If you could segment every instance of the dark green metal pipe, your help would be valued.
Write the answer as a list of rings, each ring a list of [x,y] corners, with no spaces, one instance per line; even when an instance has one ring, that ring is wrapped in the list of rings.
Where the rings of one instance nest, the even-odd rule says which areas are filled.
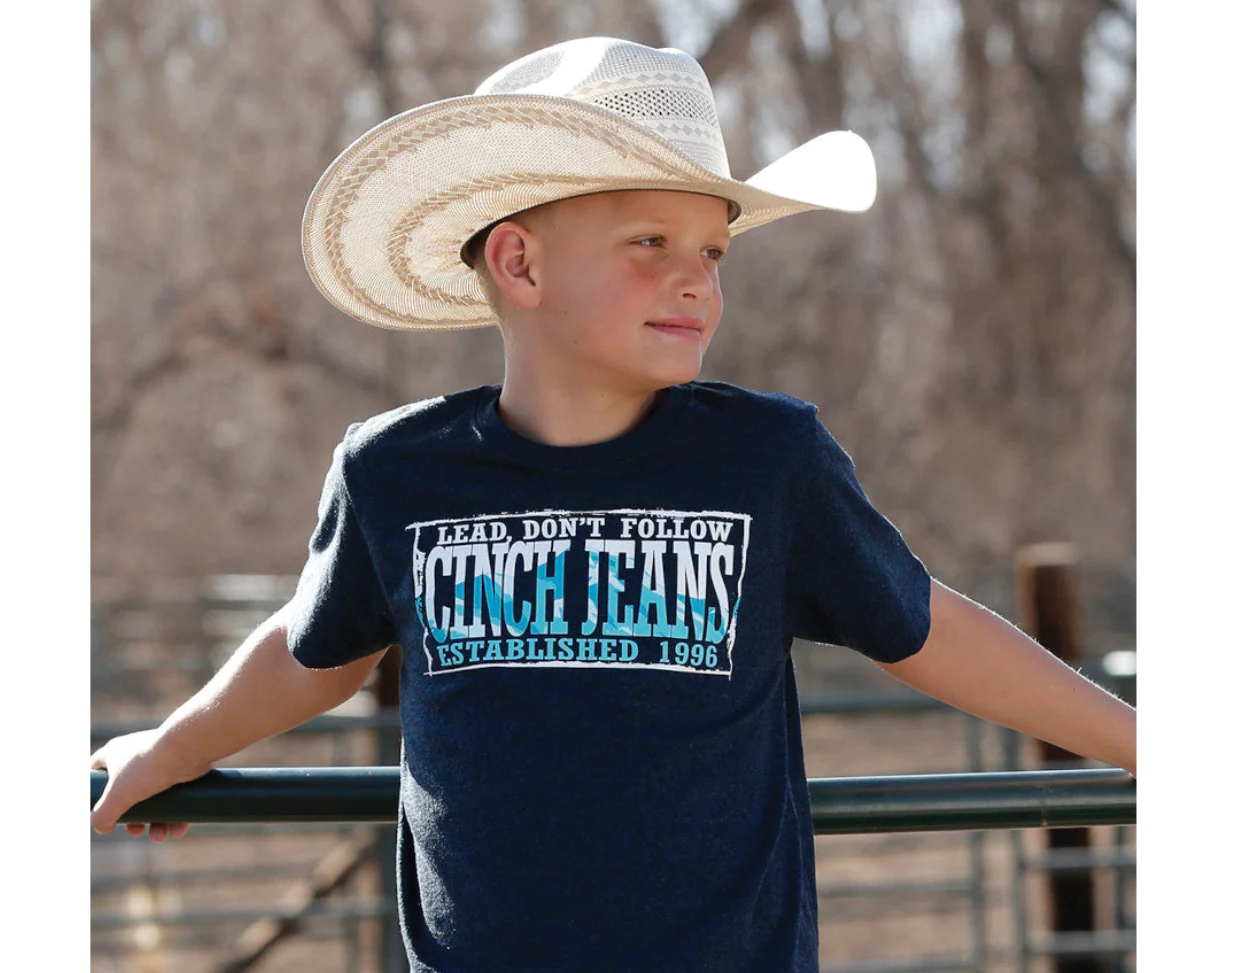
[[[1136,821],[1135,782],[1125,771],[1112,769],[923,775],[916,776],[809,779],[808,784],[816,835],[1132,824]],[[394,767],[332,767],[328,768],[235,768],[215,770],[197,780],[176,786],[133,807],[121,822],[184,821],[195,822],[395,822],[398,797],[398,770]],[[105,787],[106,773],[92,770],[91,803],[93,807]]]
[[[124,822],[151,822],[155,821],[209,823],[298,822],[395,822],[398,797],[398,771],[397,767],[240,768],[216,769],[193,781],[174,786],[132,807],[120,820]],[[92,808],[102,792],[107,773],[91,770]]]
[[[995,829],[1132,824],[1136,821],[1135,781],[1124,770],[1076,770],[818,779],[808,780],[815,834],[828,834]]]

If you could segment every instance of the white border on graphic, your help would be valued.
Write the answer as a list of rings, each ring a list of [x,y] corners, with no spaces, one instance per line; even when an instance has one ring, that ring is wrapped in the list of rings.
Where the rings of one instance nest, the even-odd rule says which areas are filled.
[[[417,617],[423,630],[421,644],[428,663],[427,676],[445,675],[484,668],[530,668],[653,669],[700,675],[733,676],[733,649],[736,632],[738,608],[741,603],[746,572],[752,514],[727,511],[694,511],[641,508],[612,508],[585,510],[548,509],[535,511],[494,512],[470,516],[441,518],[409,523],[404,530],[413,530],[411,583]],[[500,662],[476,663],[451,669],[436,670],[428,645],[429,631],[416,581],[426,556],[419,548],[420,530],[445,524],[459,524],[519,517],[580,517],[611,514],[650,517],[693,518],[721,518],[741,523],[743,530],[742,552],[736,594],[727,629],[726,642],[727,670],[703,669],[659,663],[630,663],[559,661],[555,660],[522,663]]]

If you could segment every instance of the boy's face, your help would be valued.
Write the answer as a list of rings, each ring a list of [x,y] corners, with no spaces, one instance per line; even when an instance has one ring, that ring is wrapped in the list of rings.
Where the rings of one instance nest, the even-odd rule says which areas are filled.
[[[541,233],[533,273],[539,274],[540,296],[534,319],[516,331],[523,358],[547,374],[580,378],[599,391],[646,393],[696,378],[723,309],[717,265],[730,243],[726,201],[715,197],[672,191],[621,191],[574,198],[552,204],[556,211]]]

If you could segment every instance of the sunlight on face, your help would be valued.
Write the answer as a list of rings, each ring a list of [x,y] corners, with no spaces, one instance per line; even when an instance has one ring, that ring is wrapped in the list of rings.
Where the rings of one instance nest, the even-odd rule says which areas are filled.
[[[644,393],[694,379],[722,314],[722,297],[717,267],[730,242],[726,202],[718,197],[672,191],[619,191],[558,201],[555,217],[543,235],[535,273],[540,274],[541,296],[539,305],[516,331],[527,361],[551,376],[574,376],[594,387]]]

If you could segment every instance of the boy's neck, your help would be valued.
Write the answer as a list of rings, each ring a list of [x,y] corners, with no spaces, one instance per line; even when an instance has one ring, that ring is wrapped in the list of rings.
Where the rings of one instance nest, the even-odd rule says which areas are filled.
[[[666,390],[646,393],[628,394],[580,388],[566,389],[548,385],[537,388],[506,375],[498,403],[498,412],[504,424],[524,437],[546,445],[569,447],[595,444],[615,439],[636,427],[666,395]]]

